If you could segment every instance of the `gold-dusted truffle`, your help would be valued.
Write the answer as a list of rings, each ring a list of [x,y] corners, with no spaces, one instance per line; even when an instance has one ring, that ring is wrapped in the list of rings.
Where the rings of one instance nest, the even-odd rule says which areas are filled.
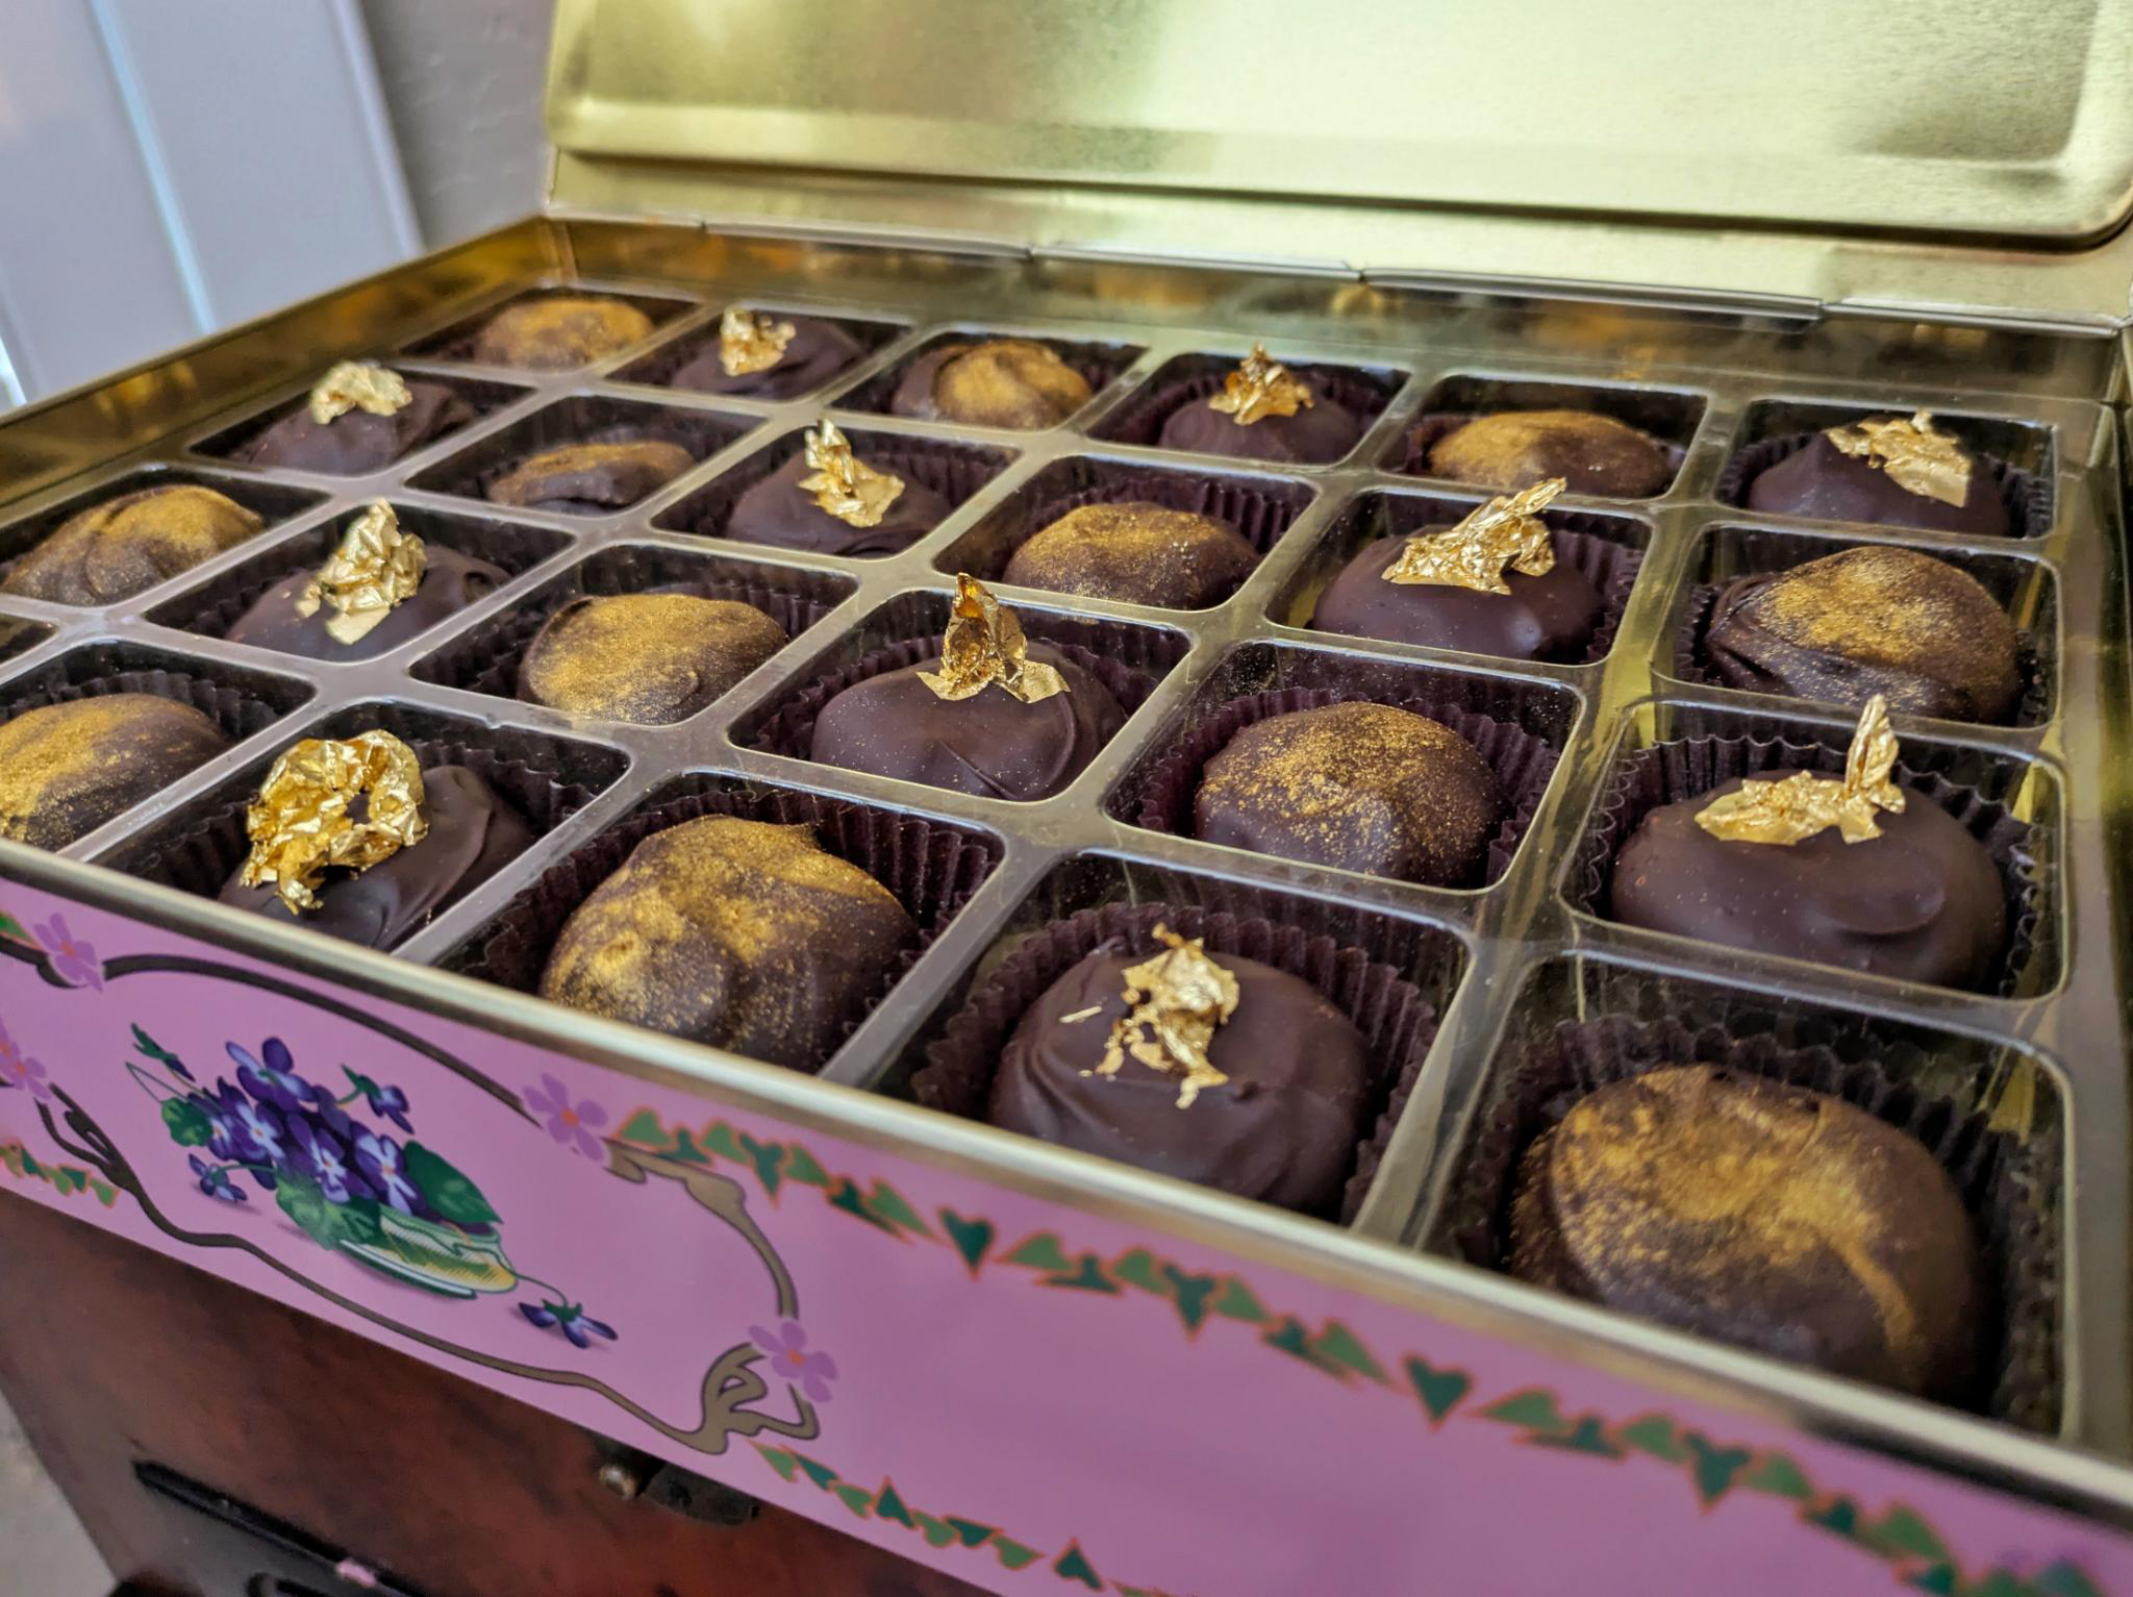
[[[259,515],[210,488],[182,484],[141,490],[80,511],[9,567],[0,590],[23,597],[76,605],[99,605],[122,601],[223,552],[258,533],[265,524]]]
[[[62,848],[160,791],[225,750],[229,743],[211,718],[189,705],[147,694],[114,693],[30,709],[0,725],[0,836],[46,849]]]
[[[520,666],[519,685],[522,698],[569,712],[646,725],[672,724],[696,713],[730,689],[789,641],[776,621],[748,604],[675,593],[576,598],[554,613],[531,644]]]
[[[586,296],[550,296],[510,306],[491,319],[476,337],[472,356],[480,361],[532,370],[564,370],[598,361],[650,335],[655,325],[644,312],[621,300]]]
[[[1612,417],[1578,410],[1505,411],[1466,422],[1437,440],[1428,451],[1428,473],[1477,486],[1515,492],[1551,478],[1565,478],[1568,492],[1595,496],[1646,497],[1663,491],[1672,480],[1675,467],[1665,447],[1656,439]]]
[[[1084,504],[1049,522],[1013,552],[1002,575],[1007,582],[1068,593],[1171,608],[1196,609],[1221,601],[1245,579],[1260,558],[1253,545],[1225,521],[1144,501]]]
[[[949,345],[916,362],[897,392],[891,407],[899,414],[1007,429],[1032,430],[1054,426],[1073,414],[1093,396],[1089,382],[1048,345],[1025,339],[995,339],[972,345]]]

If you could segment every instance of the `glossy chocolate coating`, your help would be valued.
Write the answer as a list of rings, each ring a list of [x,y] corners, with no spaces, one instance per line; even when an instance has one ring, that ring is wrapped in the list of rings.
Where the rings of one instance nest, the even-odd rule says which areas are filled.
[[[426,568],[415,593],[392,609],[383,620],[353,644],[343,644],[328,634],[327,625],[337,613],[329,602],[307,617],[297,615],[297,602],[316,574],[312,567],[288,577],[265,594],[228,629],[227,640],[324,661],[361,660],[385,653],[436,625],[510,580],[501,568],[433,542],[426,547]]]
[[[1559,539],[1554,567],[1537,577],[1507,569],[1508,595],[1485,593],[1448,584],[1394,584],[1382,577],[1400,558],[1408,539],[1394,536],[1371,542],[1349,561],[1319,595],[1309,626],[1317,630],[1528,660],[1571,662],[1581,660],[1606,611],[1600,591],[1567,559]],[[1446,531],[1446,526],[1420,528],[1419,536]]]
[[[455,390],[439,384],[408,379],[410,403],[390,415],[376,415],[358,408],[322,424],[312,418],[307,404],[281,419],[236,452],[236,457],[255,466],[336,475],[364,475],[379,471],[413,450],[475,419],[475,407]]]
[[[1717,597],[1703,640],[1704,656],[1719,679],[1733,687],[1860,706],[1879,693],[1896,712],[1996,723],[2012,719],[2022,694],[2018,635],[2002,604],[1967,572],[1925,554],[1898,547],[1869,545],[1846,550],[1775,574],[1753,576],[1734,582]]]
[[[540,995],[551,1000],[788,1067],[809,1070],[821,1064],[917,938],[917,929],[894,895],[860,868],[819,849],[806,826],[781,826],[715,816],[673,826],[644,839],[564,923],[540,982]]]
[[[1351,702],[1275,716],[1244,727],[1206,763],[1194,804],[1195,835],[1204,840],[1311,863],[1434,885],[1466,886],[1479,878],[1504,808],[1494,772],[1473,745],[1451,729],[1418,714],[1377,703]]]
[[[975,795],[1025,801],[1048,797],[1068,785],[1124,723],[1125,712],[1107,688],[1089,672],[1042,643],[1030,643],[1027,658],[1054,666],[1067,683],[1067,691],[1035,703],[1024,704],[995,684],[964,700],[944,701],[919,679],[919,672],[938,672],[939,658],[853,683],[823,706],[812,733],[811,757],[819,762]]]
[[[219,901],[374,949],[391,949],[421,928],[436,912],[490,876],[532,844],[535,835],[525,820],[480,776],[465,766],[441,765],[422,770],[427,835],[419,842],[360,872],[330,866],[318,891],[319,908],[293,915],[272,886],[244,886],[234,871],[219,893]]]
[[[73,700],[28,710],[0,724],[0,837],[51,850],[65,847],[225,751],[229,742],[213,720],[190,705],[144,693],[116,693]]]
[[[865,350],[855,338],[835,323],[818,318],[773,313],[773,320],[792,324],[795,333],[776,365],[759,371],[728,375],[723,365],[715,328],[704,348],[669,379],[670,387],[714,394],[743,395],[772,400],[788,399],[819,387],[863,356]]]
[[[940,346],[914,361],[901,378],[890,401],[892,415],[1017,430],[1033,430],[1057,425],[1085,405],[1093,394],[1088,381],[1047,345],[1019,338]]]
[[[1747,503],[1750,509],[1830,520],[1913,527],[1975,535],[2006,536],[2011,530],[2000,488],[1985,459],[1973,455],[1965,499],[1960,506],[1907,490],[1869,460],[1845,454],[1823,433],[1816,433],[1805,447],[1760,472],[1749,485]]]
[[[695,466],[695,457],[681,445],[662,439],[633,439],[569,445],[528,456],[486,487],[488,500],[521,508],[576,514],[604,514],[631,505]]]
[[[1702,942],[1803,959],[1877,975],[1960,988],[1978,988],[2004,946],[2007,927],[2006,891],[1989,853],[1952,816],[1920,794],[1909,794],[1903,812],[1877,814],[1883,836],[1850,845],[1834,827],[1792,846],[1723,840],[1705,831],[1694,818],[1715,799],[1742,786],[1736,779],[1698,797],[1655,809],[1644,818],[1613,864],[1612,914],[1626,924],[1685,936]],[[1789,773],[1771,772],[1758,779],[1775,780]]]
[[[8,567],[0,592],[72,605],[100,605],[127,599],[230,548],[259,532],[264,523],[259,515],[210,488],[175,483],[127,494],[80,511]]]
[[[521,660],[517,690],[521,698],[567,711],[646,725],[669,724],[693,715],[734,686],[789,641],[779,623],[747,604],[674,593],[651,593],[574,599],[551,614]]]
[[[1511,1273],[1576,1297],[1789,1361],[1927,1397],[1962,1401],[1974,1377],[1986,1294],[1974,1229],[1947,1171],[1919,1141],[1840,1099],[1709,1066],[1660,1069],[1595,1090],[1525,1152],[1513,1207]]]
[[[899,552],[924,535],[950,514],[952,507],[945,498],[910,477],[896,472],[905,486],[875,527],[856,527],[820,508],[813,493],[800,489],[800,481],[814,474],[802,451],[742,494],[735,503],[722,535],[733,540],[803,551],[859,557],[875,557]],[[890,468],[869,460],[880,471]]]
[[[1322,392],[1315,392],[1314,402],[1289,416],[1267,415],[1245,425],[1233,415],[1213,409],[1208,399],[1195,399],[1179,407],[1165,421],[1157,443],[1164,448],[1286,464],[1325,464],[1341,459],[1353,449],[1365,430],[1366,422]]]
[[[587,296],[550,296],[511,305],[489,321],[475,338],[471,357],[478,361],[532,370],[565,370],[600,360],[650,335],[655,324],[643,311],[623,301]]]
[[[1218,602],[1232,593],[1259,561],[1258,550],[1225,521],[1142,501],[1085,504],[1051,521],[1015,550],[1002,573],[1007,582],[1070,594],[1181,609],[1198,609]]]
[[[1426,467],[1430,475],[1504,491],[1518,491],[1558,476],[1566,480],[1569,493],[1613,497],[1647,497],[1665,491],[1676,470],[1666,448],[1648,434],[1605,415],[1577,410],[1505,411],[1472,420],[1445,434],[1431,446]]]
[[[1124,971],[1157,951],[1152,945],[1133,951],[1101,949],[1080,960],[1038,998],[1002,1049],[987,1116],[991,1124],[1062,1146],[1289,1209],[1326,1214],[1335,1208],[1365,1132],[1369,1077],[1365,1040],[1352,1022],[1306,982],[1264,964],[1219,952],[1212,955],[1239,983],[1239,1006],[1214,1035],[1207,1057],[1230,1081],[1201,1089],[1189,1108],[1179,1108],[1180,1074],[1154,1070],[1128,1054],[1115,1076],[1094,1075],[1114,1024],[1126,1014]],[[1070,1023],[1065,1017],[1094,1009],[1096,1013]]]

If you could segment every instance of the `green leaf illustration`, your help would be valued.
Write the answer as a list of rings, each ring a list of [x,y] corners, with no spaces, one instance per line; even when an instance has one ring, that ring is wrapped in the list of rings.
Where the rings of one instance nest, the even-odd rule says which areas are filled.
[[[952,1243],[974,1276],[979,1272],[981,1265],[996,1239],[996,1231],[992,1223],[981,1218],[967,1219],[944,1207],[938,1211],[940,1220]]]
[[[1469,1394],[1472,1388],[1472,1379],[1467,1373],[1453,1369],[1438,1369],[1416,1355],[1405,1358],[1405,1369],[1411,1383],[1426,1409],[1433,1425],[1441,1424]]]
[[[359,1211],[356,1204],[334,1205],[314,1183],[283,1173],[277,1184],[276,1201],[287,1217],[323,1248],[336,1251],[345,1244],[376,1243],[380,1232],[374,1211],[368,1214]]]
[[[878,1518],[897,1522],[909,1527],[916,1527],[911,1512],[891,1482],[885,1482],[875,1499],[874,1512]]]
[[[1102,1591],[1104,1583],[1076,1543],[1070,1545],[1053,1564],[1053,1573],[1062,1578],[1076,1581],[1092,1591]]]
[[[639,1108],[622,1126],[617,1134],[619,1140],[652,1148],[662,1148],[671,1140],[666,1136],[656,1113],[649,1108]]]
[[[799,1463],[791,1452],[764,1444],[755,1443],[756,1449],[763,1459],[789,1483],[795,1481]]]
[[[161,1103],[162,1118],[173,1141],[180,1146],[195,1147],[208,1145],[213,1135],[212,1121],[206,1110],[195,1100],[188,1098],[169,1098]]]
[[[132,1024],[131,1031],[137,1046],[144,1055],[165,1064],[178,1064],[178,1058],[159,1044],[137,1024]]]
[[[36,946],[35,940],[22,925],[12,916],[0,914],[0,936],[13,941]]]
[[[1930,1562],[1946,1562],[1952,1559],[1951,1551],[1929,1522],[1908,1506],[1898,1503],[1865,1533],[1876,1546],[1909,1554]]]
[[[426,1201],[448,1220],[461,1225],[487,1225],[501,1223],[501,1219],[475,1184],[454,1166],[419,1143],[409,1142],[405,1151],[408,1174]]]

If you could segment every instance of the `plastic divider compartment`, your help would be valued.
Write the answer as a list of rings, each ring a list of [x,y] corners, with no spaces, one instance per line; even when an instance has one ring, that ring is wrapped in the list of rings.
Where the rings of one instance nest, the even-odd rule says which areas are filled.
[[[1074,428],[1087,420],[1115,382],[1137,361],[1145,347],[1136,342],[1114,341],[1082,332],[1064,332],[996,325],[959,325],[937,332],[909,350],[888,369],[869,375],[843,392],[831,391],[829,409],[890,415],[890,401],[909,367],[948,345],[975,345],[990,341],[1019,340],[1047,345],[1085,379],[1092,398],[1058,425]],[[939,418],[939,425],[960,425],[945,418]],[[1024,430],[1004,429],[1003,434],[1014,435]],[[1050,430],[1030,428],[1029,434]]]
[[[237,458],[243,450],[276,423],[308,407],[310,388],[294,393],[233,423],[219,427],[192,442],[189,452],[238,470],[268,473],[283,469],[257,466]],[[407,454],[421,455],[480,426],[486,418],[528,397],[532,388],[515,383],[409,369],[400,373],[407,379],[447,387],[467,401],[475,413],[472,419],[419,444]],[[314,480],[314,473],[290,473],[298,481]],[[400,462],[394,462],[371,476],[397,471]],[[319,369],[312,381],[323,378],[331,361]],[[332,474],[316,474],[334,481]]]
[[[907,321],[819,309],[778,299],[742,296],[710,309],[708,319],[679,332],[649,352],[608,375],[611,382],[670,388],[675,373],[718,344],[721,315],[729,304],[777,318],[802,316],[830,323],[852,337],[861,347],[852,362],[814,387],[790,397],[802,403],[849,380],[853,368],[866,361],[912,329]],[[716,399],[718,395],[704,394],[697,397]]]
[[[442,362],[474,362],[473,347],[479,332],[497,315],[518,305],[546,299],[583,297],[622,301],[643,312],[653,324],[652,334],[611,355],[569,370],[578,373],[622,358],[633,358],[679,319],[695,310],[701,301],[669,292],[652,291],[634,285],[620,286],[589,282],[553,281],[502,295],[478,310],[456,318],[440,329],[398,345],[400,355]],[[530,379],[538,380],[563,374],[522,368],[494,368],[522,371]]]
[[[1705,393],[1681,388],[1573,381],[1534,376],[1457,373],[1437,380],[1381,458],[1383,470],[1469,487],[1430,471],[1426,456],[1433,445],[1468,421],[1512,410],[1575,410],[1592,412],[1629,425],[1660,441],[1675,469],[1659,492],[1636,501],[1646,503],[1669,494],[1679,481],[1681,469],[1709,410]]]

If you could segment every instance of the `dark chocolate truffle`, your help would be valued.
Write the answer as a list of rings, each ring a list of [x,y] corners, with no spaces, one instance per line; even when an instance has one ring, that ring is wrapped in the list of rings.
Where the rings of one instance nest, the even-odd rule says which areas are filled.
[[[1144,501],[1085,504],[1051,521],[1015,550],[1003,573],[1004,581],[1066,593],[1181,609],[1196,609],[1217,603],[1236,589],[1257,563],[1259,555],[1250,542],[1224,521]]]
[[[269,590],[232,625],[226,635],[228,640],[324,661],[364,660],[396,648],[475,602],[510,579],[504,570],[439,543],[426,546],[424,575],[413,595],[394,606],[384,619],[354,643],[342,644],[326,630],[337,613],[329,603],[308,616],[298,615],[297,604],[316,574],[311,568],[294,574]]]
[[[1831,520],[1913,527],[1980,536],[2006,536],[2011,530],[2000,487],[1988,462],[1970,455],[1962,500],[1956,504],[1904,487],[1875,457],[1846,453],[1825,431],[1814,434],[1804,446],[1756,475],[1748,487],[1747,505],[1754,510]],[[1861,426],[1890,423],[1896,418],[1878,417]]]
[[[557,371],[584,365],[604,358],[650,335],[655,325],[644,312],[622,301],[597,297],[553,296],[524,302],[506,308],[485,325],[475,339],[471,357],[477,361],[532,370]]]
[[[553,1001],[797,1069],[819,1067],[915,941],[918,930],[895,897],[864,870],[818,848],[808,829],[711,816],[667,828],[645,839],[565,922],[540,981],[540,995]]]
[[[989,1123],[1049,1142],[1281,1207],[1321,1214],[1334,1210],[1366,1129],[1369,1070],[1365,1040],[1351,1021],[1305,981],[1269,966],[1230,954],[1210,954],[1237,982],[1239,1003],[1208,1044],[1207,1062],[1230,1079],[1203,1087],[1181,1109],[1179,1072],[1153,1069],[1127,1051],[1115,1075],[1096,1074],[1114,1026],[1128,1014],[1125,973],[1157,951],[1106,948],[1082,958],[1036,1000],[1002,1050],[988,1110]]]
[[[306,406],[284,417],[236,452],[236,457],[254,466],[353,476],[377,472],[410,452],[475,419],[475,408],[455,390],[440,384],[411,379],[406,384],[410,402],[388,416],[353,408],[321,424]]]
[[[693,467],[696,458],[683,446],[663,439],[633,439],[568,445],[527,457],[486,487],[486,497],[493,502],[523,508],[574,514],[603,514],[631,505]]]
[[[234,872],[220,891],[219,901],[374,949],[391,949],[423,926],[435,913],[496,872],[535,841],[531,826],[480,775],[465,766],[441,765],[421,770],[427,831],[422,840],[361,871],[329,866],[316,889],[319,907],[297,914],[288,908],[273,885],[245,886]]]
[[[1642,498],[1663,492],[1674,476],[1674,463],[1660,441],[1611,417],[1577,410],[1505,411],[1478,418],[1448,432],[1430,447],[1427,465],[1429,474],[1469,484],[1513,492],[1557,476],[1566,480],[1569,492],[1583,495]]]
[[[1661,1069],[1601,1088],[1581,1100],[1523,1156],[1512,1218],[1511,1273],[1575,1297],[1769,1355],[1925,1397],[1961,1401],[1973,1381],[1986,1294],[1973,1227],[1948,1173],[1919,1141],[1840,1099],[1704,1065]]]
[[[1368,543],[1328,584],[1317,599],[1310,626],[1317,630],[1528,660],[1574,662],[1582,659],[1606,610],[1602,594],[1567,558],[1563,540],[1555,539],[1555,562],[1549,571],[1535,576],[1508,568],[1501,574],[1510,594],[1496,594],[1446,583],[1392,583],[1383,574],[1400,559],[1409,538],[1391,537]],[[1446,526],[1430,526],[1410,536],[1429,536],[1451,530]]]
[[[792,398],[819,387],[860,358],[864,352],[860,343],[836,323],[815,317],[771,313],[765,318],[774,324],[790,324],[794,333],[774,365],[761,369],[729,374],[723,362],[721,341],[714,336],[696,357],[678,369],[668,386],[705,393],[748,396],[772,401]]]
[[[180,484],[135,491],[79,512],[8,567],[0,592],[70,605],[99,605],[125,600],[230,548],[259,532],[264,523],[259,515],[210,488]]]
[[[839,693],[822,708],[812,732],[811,758],[819,762],[975,795],[1022,801],[1046,798],[1070,784],[1125,722],[1125,712],[1108,689],[1093,675],[1047,644],[1031,643],[1027,658],[1057,669],[1067,689],[1035,703],[1023,703],[995,682],[968,699],[944,700],[920,680],[920,673],[941,671],[940,658],[861,680]]]
[[[1716,599],[1702,645],[1711,670],[1730,687],[1857,706],[1881,694],[1895,711],[2000,724],[2012,719],[2022,692],[2017,632],[2002,605],[1966,571],[1924,554],[1894,546],[1860,546],[1780,572],[1732,582]]]
[[[1194,803],[1195,835],[1207,841],[1320,865],[1440,886],[1468,886],[1482,874],[1490,839],[1503,819],[1503,799],[1495,774],[1476,748],[1458,733],[1424,716],[1378,703],[1350,702],[1270,717],[1244,727],[1206,763]]]
[[[1192,400],[1168,415],[1158,439],[1159,447],[1288,464],[1326,464],[1343,458],[1361,438],[1367,423],[1323,392],[1263,356],[1257,348],[1228,386],[1208,398]],[[1248,405],[1238,410],[1223,408],[1237,404],[1232,387],[1245,394],[1253,392],[1250,383],[1270,377],[1272,384],[1294,395],[1294,410],[1289,414]]]
[[[693,715],[734,686],[789,641],[777,622],[748,604],[675,593],[648,593],[574,599],[552,614],[526,652],[519,670],[519,697],[566,711],[645,725],[671,724]]]
[[[953,507],[940,495],[902,472],[903,490],[888,507],[880,523],[860,528],[821,508],[814,493],[800,488],[800,482],[814,474],[803,451],[738,497],[722,534],[732,540],[790,549],[852,557],[876,557],[899,552],[930,531],[950,514]]]
[[[1093,396],[1088,381],[1047,345],[1024,339],[996,339],[973,344],[949,344],[931,351],[910,364],[894,391],[890,405],[893,415],[1017,430],[1045,429],[1066,420]]]
[[[0,725],[0,836],[46,849],[63,848],[225,751],[228,741],[213,720],[192,706],[148,694],[118,692],[30,709]]]
[[[1972,989],[1984,982],[2006,941],[2006,891],[1990,854],[1956,819],[1921,794],[1910,793],[1903,811],[1877,815],[1881,836],[1850,844],[1834,826],[1792,845],[1721,839],[1698,824],[1696,817],[1716,799],[1741,789],[1738,778],[1695,798],[1657,808],[1645,817],[1614,862],[1611,890],[1614,917],[1627,924],[1764,954],[1788,956],[1882,976]],[[1772,772],[1756,780],[1775,780],[1788,773]]]

